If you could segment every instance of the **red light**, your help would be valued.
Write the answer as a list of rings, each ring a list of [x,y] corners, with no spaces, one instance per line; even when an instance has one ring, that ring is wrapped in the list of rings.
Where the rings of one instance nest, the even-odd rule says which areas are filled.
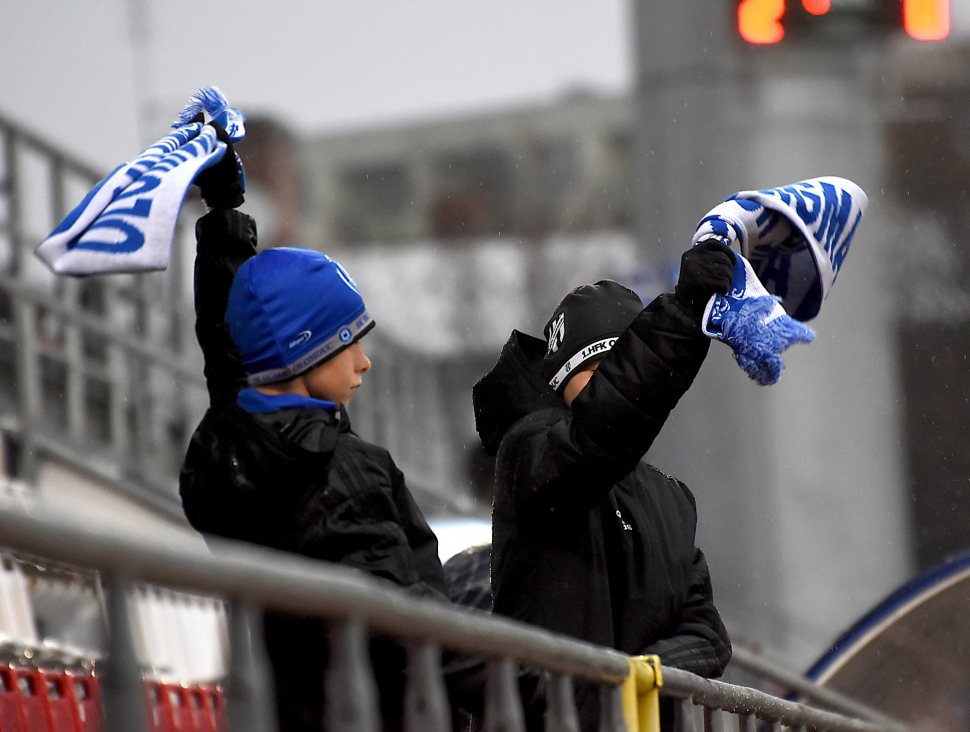
[[[908,35],[917,40],[941,40],[949,36],[950,26],[950,0],[903,0],[903,13],[904,27]]]
[[[802,0],[802,7],[809,13],[817,16],[826,14],[831,8],[831,0]]]
[[[784,30],[780,21],[785,11],[785,0],[742,0],[738,7],[738,29],[741,36],[750,43],[763,44],[775,43],[781,40],[784,35]]]

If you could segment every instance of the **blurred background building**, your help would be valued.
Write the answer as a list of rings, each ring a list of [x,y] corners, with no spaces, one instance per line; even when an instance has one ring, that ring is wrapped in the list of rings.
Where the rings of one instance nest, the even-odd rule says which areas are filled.
[[[804,669],[857,617],[914,572],[970,545],[970,454],[964,447],[970,421],[970,253],[960,226],[970,219],[970,48],[957,33],[943,41],[915,41],[903,31],[901,0],[832,0],[818,16],[798,4],[723,1],[640,2],[627,6],[635,64],[626,90],[574,89],[550,99],[337,133],[299,132],[270,108],[251,113],[241,145],[249,186],[245,209],[257,218],[262,246],[307,245],[330,253],[353,273],[379,326],[365,343],[375,366],[350,410],[356,430],[389,449],[432,518],[466,515],[487,519],[492,475],[474,430],[470,386],[489,369],[513,327],[535,334],[570,287],[610,276],[648,299],[673,286],[680,257],[701,215],[735,191],[776,186],[823,174],[854,179],[870,196],[870,206],[838,281],[814,325],[818,341],[789,351],[780,383],[764,389],[748,381],[719,343],[647,458],[687,482],[699,500],[699,543],[709,558],[719,606],[737,641]],[[76,161],[54,134],[42,134],[22,118],[7,121],[0,97],[0,403],[9,500],[36,500],[106,521],[143,522],[147,530],[184,531],[175,481],[185,445],[206,405],[191,308],[192,222],[201,211],[198,201],[187,200],[170,270],[152,275],[55,280],[29,253],[104,171]],[[754,28],[786,35],[752,37],[743,20],[755,17]]]

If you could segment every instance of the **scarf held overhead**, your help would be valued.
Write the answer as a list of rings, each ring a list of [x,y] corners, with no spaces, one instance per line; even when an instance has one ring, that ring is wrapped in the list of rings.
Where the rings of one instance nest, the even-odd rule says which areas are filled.
[[[735,267],[733,287],[726,296],[714,295],[708,304],[702,321],[705,334],[731,345],[739,364],[751,378],[763,385],[776,383],[784,366],[779,354],[795,343],[810,343],[815,335],[803,322],[816,317],[838,275],[867,204],[866,194],[852,181],[831,176],[812,179],[773,189],[737,193],[710,211],[699,223],[692,243],[714,238],[730,246],[737,243],[742,253]]]
[[[101,273],[130,273],[165,269],[168,265],[178,216],[186,194],[198,173],[221,160],[227,149],[225,143],[218,141],[214,127],[191,120],[204,110],[225,127],[234,141],[244,136],[243,117],[238,111],[229,108],[222,93],[213,87],[196,93],[174,126],[175,131],[150,147],[134,160],[117,168],[97,184],[37,248],[34,253],[57,274],[86,275]]]

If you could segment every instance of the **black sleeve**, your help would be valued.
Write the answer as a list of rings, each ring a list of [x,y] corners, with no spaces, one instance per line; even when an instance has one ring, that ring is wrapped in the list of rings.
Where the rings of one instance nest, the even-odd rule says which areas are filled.
[[[204,371],[211,404],[234,400],[238,392],[246,386],[246,374],[239,355],[229,335],[224,320],[229,291],[234,275],[244,261],[256,254],[256,228],[253,218],[233,209],[214,209],[197,221],[196,228],[197,248],[194,278],[196,321],[196,335],[204,357]]]
[[[681,611],[677,626],[671,635],[652,644],[642,651],[643,655],[659,654],[663,664],[688,671],[707,678],[719,677],[727,666],[732,654],[730,639],[713,601],[713,593],[707,563],[702,551],[696,548],[692,572],[692,580],[688,597]]]
[[[586,386],[573,402],[572,411],[576,420],[589,438],[632,467],[650,447],[674,407],[693,382],[709,350],[710,340],[701,330],[699,318],[669,293],[658,297],[647,306],[620,337]]]
[[[581,393],[574,399],[571,409],[551,409],[535,413],[516,424],[500,450],[499,471],[510,471],[500,479],[515,487],[517,508],[523,511],[587,511],[597,504],[618,480],[632,471],[659,433],[671,410],[691,385],[706,356],[710,341],[700,330],[699,319],[670,295],[662,295],[645,308],[617,341]]]
[[[439,556],[437,538],[429,526],[406,485],[404,475],[396,466],[392,465],[393,491],[393,498],[397,512],[414,560],[415,566],[423,581],[445,596],[447,595],[447,587],[441,562]]]

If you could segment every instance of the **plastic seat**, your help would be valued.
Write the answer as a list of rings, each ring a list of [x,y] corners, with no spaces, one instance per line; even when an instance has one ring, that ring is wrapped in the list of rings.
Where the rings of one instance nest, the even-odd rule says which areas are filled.
[[[175,732],[169,708],[163,704],[163,693],[159,682],[149,681],[144,684],[149,732]]]
[[[14,669],[14,676],[21,699],[25,729],[29,732],[55,732],[51,728],[49,716],[46,707],[46,683],[42,674],[38,671],[23,669]]]
[[[204,687],[196,686],[191,686],[185,689],[194,732],[217,732],[216,722],[207,691]]]
[[[73,702],[65,674],[40,670],[35,673],[38,694],[41,698],[48,718],[48,722],[51,732],[78,732],[76,725],[76,715]]]
[[[0,732],[28,732],[24,715],[21,696],[18,689],[16,675],[11,667],[3,666],[0,670]]]
[[[75,725],[78,732],[103,732],[103,715],[101,707],[97,679],[90,675],[83,675],[67,674],[65,678],[66,689],[71,700],[75,717]]]
[[[170,685],[166,684],[165,687],[168,693],[168,698],[172,708],[172,715],[175,725],[176,732],[197,732],[196,727],[192,696],[188,688],[174,684]]]

